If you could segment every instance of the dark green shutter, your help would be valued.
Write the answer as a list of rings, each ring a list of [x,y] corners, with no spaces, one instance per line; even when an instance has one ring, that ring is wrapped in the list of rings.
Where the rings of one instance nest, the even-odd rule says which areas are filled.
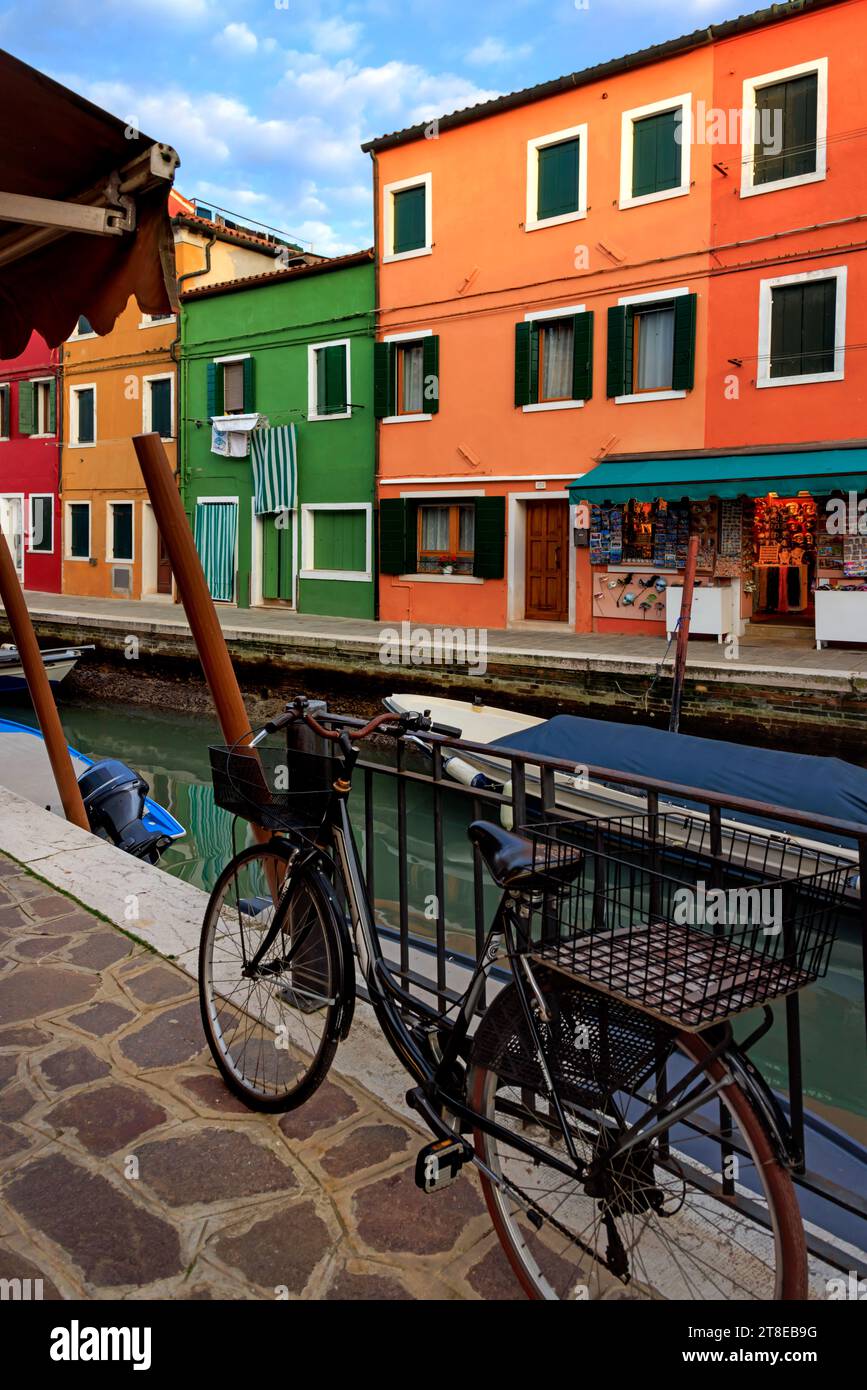
[[[52,378],[49,385],[48,424],[48,433],[52,434],[56,434],[56,379]]]
[[[75,558],[88,558],[90,553],[90,518],[88,504],[70,504],[69,513],[71,531],[70,540],[70,555]]]
[[[423,412],[432,414],[437,412],[439,408],[440,387],[439,366],[439,338],[436,334],[423,338]]]
[[[32,435],[35,431],[34,408],[34,392],[33,383],[29,381],[20,381],[18,388],[18,430],[21,435]]]
[[[836,324],[836,278],[778,287],[772,292],[770,377],[777,378],[834,371]]]
[[[347,356],[344,346],[333,345],[318,349],[316,354],[317,370],[317,413],[321,415],[340,413],[345,413],[348,404],[346,364]]]
[[[393,218],[394,234],[393,253],[398,254],[426,247],[426,186],[422,184],[393,194]]]
[[[608,310],[607,363],[606,393],[609,398],[630,394],[632,390],[632,364],[633,316],[629,306],[610,306]]]
[[[576,400],[589,400],[592,395],[593,340],[594,311],[586,311],[574,316],[573,367],[572,398]]]
[[[475,503],[475,547],[473,563],[473,574],[477,577],[493,579],[503,578],[504,572],[505,528],[505,497],[486,497],[477,499]]]
[[[575,212],[579,208],[580,142],[575,138],[549,146],[541,147],[538,152],[537,219],[542,220]]]
[[[245,414],[255,412],[254,358],[250,356],[243,359],[243,375],[244,409]]]
[[[151,431],[157,433],[163,438],[169,439],[173,435],[171,413],[171,383],[169,379],[160,379],[148,383],[151,394]]]
[[[77,394],[77,443],[91,443],[95,441],[95,391],[93,387],[80,390]]]
[[[380,571],[385,574],[415,573],[417,568],[417,526],[418,504],[414,499],[386,499],[380,503],[379,518]]]
[[[681,181],[682,143],[678,137],[682,118],[681,107],[673,110],[642,118],[633,122],[633,150],[632,197],[640,197],[678,187]]]
[[[208,362],[207,367],[207,414],[209,419],[223,415],[222,368],[215,362]]]
[[[515,349],[515,406],[521,406],[537,403],[539,398],[539,346],[537,325],[532,321],[516,324]]]
[[[374,348],[374,412],[377,419],[393,416],[395,412],[394,397],[395,392],[394,373],[394,358],[391,343],[375,343]]]
[[[758,185],[815,171],[817,150],[816,146],[817,126],[818,74],[813,72],[759,89],[755,95],[754,166],[754,183]]]
[[[696,339],[696,317],[697,295],[689,294],[676,297],[674,301],[674,330],[672,390],[692,390],[694,383],[695,347]]]
[[[112,509],[112,556],[119,560],[130,560],[133,553],[133,523],[132,504],[115,504]]]

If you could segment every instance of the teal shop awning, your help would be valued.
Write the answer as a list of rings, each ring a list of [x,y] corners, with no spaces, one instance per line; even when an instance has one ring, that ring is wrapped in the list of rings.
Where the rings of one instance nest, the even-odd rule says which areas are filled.
[[[802,490],[822,495],[838,490],[863,491],[867,486],[867,448],[858,447],[769,453],[609,459],[570,485],[570,502],[625,502],[633,498],[647,502],[659,498],[673,503],[686,496],[690,499],[760,497],[772,492],[790,496]]]
[[[198,502],[196,506],[194,538],[211,597],[216,601],[233,602],[235,585],[235,563],[238,522],[238,504],[234,501],[215,500]]]
[[[294,423],[280,427],[255,430],[250,435],[254,492],[254,509],[257,516],[293,510],[296,506],[297,490],[297,455]]]

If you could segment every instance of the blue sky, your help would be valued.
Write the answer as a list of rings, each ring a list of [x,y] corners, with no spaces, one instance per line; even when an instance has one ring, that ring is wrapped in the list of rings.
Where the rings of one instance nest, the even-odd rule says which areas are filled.
[[[358,148],[364,139],[641,48],[759,6],[734,0],[311,0],[0,0],[0,45],[179,151],[183,163],[176,182],[181,191],[283,228],[329,255],[371,244],[370,160]]]

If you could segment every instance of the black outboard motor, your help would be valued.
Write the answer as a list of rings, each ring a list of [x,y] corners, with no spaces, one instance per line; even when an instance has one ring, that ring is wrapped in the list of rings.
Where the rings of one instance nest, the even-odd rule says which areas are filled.
[[[78,782],[92,831],[136,857],[155,864],[170,839],[161,832],[149,829],[143,822],[148,785],[142,777],[118,759],[107,759],[94,764],[80,775]]]

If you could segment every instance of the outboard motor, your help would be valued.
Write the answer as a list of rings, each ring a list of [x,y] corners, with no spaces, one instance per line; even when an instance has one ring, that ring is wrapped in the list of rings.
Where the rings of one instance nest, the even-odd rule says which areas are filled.
[[[145,802],[149,787],[141,776],[118,759],[106,759],[92,765],[79,776],[78,783],[92,831],[134,856],[154,864],[170,839],[160,831],[151,829],[144,824]]]

